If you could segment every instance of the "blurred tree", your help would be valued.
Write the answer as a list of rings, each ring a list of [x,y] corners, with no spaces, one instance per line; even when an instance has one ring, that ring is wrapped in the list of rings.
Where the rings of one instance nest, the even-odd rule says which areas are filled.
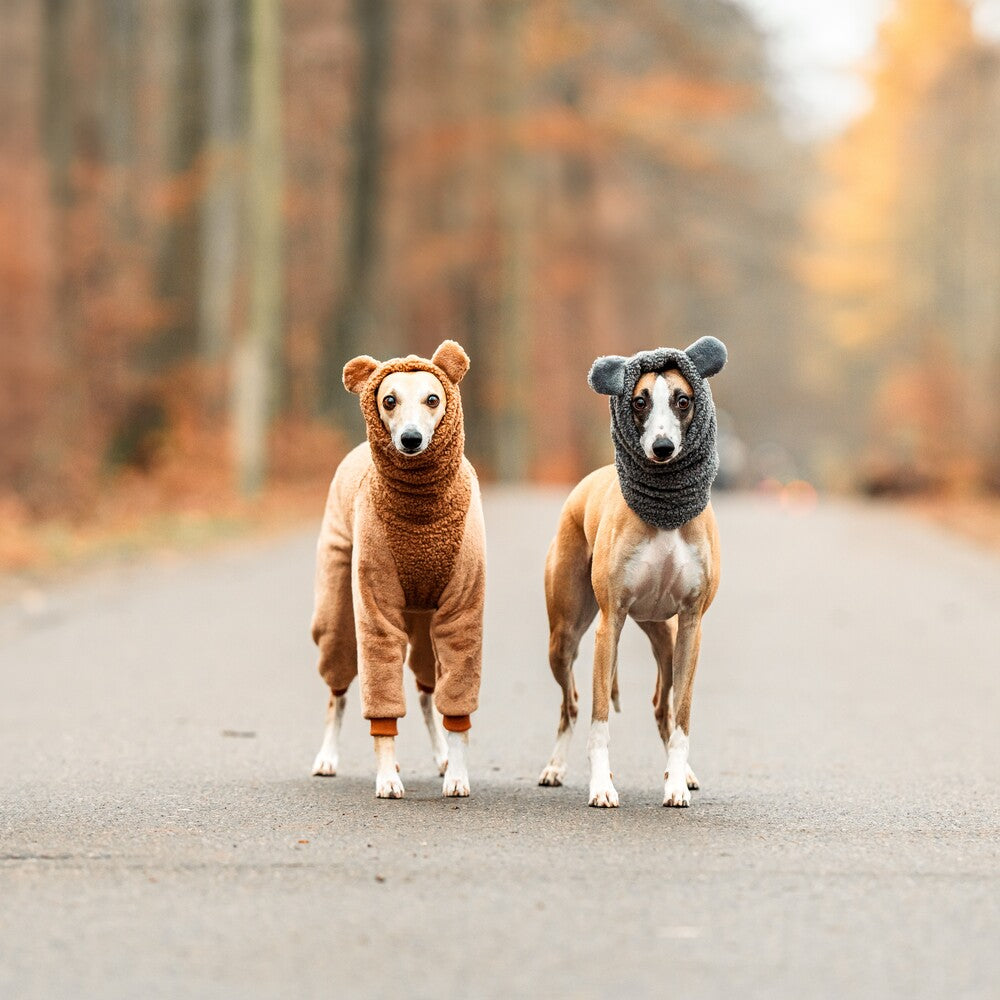
[[[199,345],[199,297],[202,267],[200,231],[201,197],[204,184],[203,146],[205,139],[204,92],[204,61],[202,57],[202,39],[205,26],[205,7],[200,0],[169,0],[159,9],[158,62],[162,72],[163,104],[157,120],[159,167],[162,209],[156,243],[156,295],[165,308],[164,321],[156,335],[147,340],[143,355],[151,373],[163,372],[171,366],[197,357]]]
[[[358,438],[357,403],[340,387],[341,366],[355,353],[430,352],[444,336],[462,340],[474,358],[465,390],[469,451],[485,477],[566,481],[610,457],[605,402],[585,387],[593,357],[717,334],[729,343],[734,363],[718,394],[747,440],[805,447],[795,373],[807,348],[799,292],[791,273],[807,159],[784,134],[770,93],[764,41],[742,8],[725,0],[633,0],[613,6],[581,0],[425,0],[407,5],[390,0],[217,0],[47,0],[37,8],[11,0],[16,30],[2,33],[0,50],[18,79],[2,96],[16,123],[0,143],[0,218],[23,237],[0,258],[0,281],[20,346],[5,353],[0,419],[0,463],[8,489],[86,512],[108,482],[132,484],[167,504],[224,491],[225,476],[254,494],[274,469],[333,469],[337,448],[315,428],[319,416]]]
[[[380,206],[383,104],[390,53],[390,0],[354,0],[353,13],[358,32],[361,54],[352,130],[354,165],[348,208],[348,234],[341,266],[343,274],[340,297],[326,330],[320,359],[321,397],[324,409],[347,420],[356,412],[356,402],[345,397],[341,377],[343,365],[352,357],[365,352],[375,330],[372,301]]]
[[[980,481],[997,475],[998,410],[993,402],[998,387],[1000,312],[997,293],[1000,176],[996,170],[997,55],[974,37],[970,7],[961,0],[898,0],[880,31],[874,69],[871,74],[872,108],[833,143],[824,158],[830,184],[812,219],[815,248],[805,270],[827,332],[826,349],[818,349],[813,384],[830,398],[837,434],[868,454],[862,474],[877,490]],[[849,395],[837,390],[846,382],[853,388]]]
[[[240,165],[238,144],[242,139],[241,119],[245,102],[239,98],[244,84],[240,47],[242,7],[233,0],[212,0],[208,7],[202,45],[205,110],[204,182],[201,221],[201,265],[198,324],[199,353],[206,361],[217,362],[227,355],[234,316],[239,228]]]
[[[237,476],[241,491],[247,496],[257,493],[265,481],[267,433],[276,390],[282,315],[282,286],[281,71],[280,0],[251,0],[250,13],[248,173],[247,222],[249,261],[249,300],[248,329],[235,354],[233,417]]]

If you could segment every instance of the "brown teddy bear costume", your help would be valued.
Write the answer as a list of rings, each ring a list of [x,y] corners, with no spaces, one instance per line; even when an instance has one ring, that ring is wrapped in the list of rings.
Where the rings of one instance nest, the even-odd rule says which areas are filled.
[[[468,731],[480,688],[483,605],[485,589],[485,541],[478,480],[464,453],[464,425],[458,384],[469,368],[469,358],[457,343],[445,340],[430,361],[414,356],[382,362],[363,355],[344,366],[344,387],[358,394],[369,440],[346,455],[331,483],[318,545],[313,638],[319,649],[319,671],[337,698],[360,673],[362,707],[373,736],[396,736],[398,718],[406,714],[402,667],[409,644],[409,663],[421,691],[431,692],[446,729],[456,732]],[[445,411],[426,450],[416,456],[399,453],[378,413],[377,395],[380,384],[391,372],[421,370],[435,374],[445,393]]]

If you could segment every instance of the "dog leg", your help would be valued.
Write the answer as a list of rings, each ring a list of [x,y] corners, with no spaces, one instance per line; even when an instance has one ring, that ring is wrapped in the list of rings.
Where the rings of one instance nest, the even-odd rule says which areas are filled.
[[[596,632],[593,684],[592,724],[588,741],[588,754],[590,762],[590,779],[588,804],[597,807],[619,807],[619,798],[612,782],[609,754],[610,734],[608,722],[612,684],[617,660],[617,647],[624,618],[619,614],[608,615],[602,610],[601,619]]]
[[[590,780],[588,805],[596,807],[611,808],[619,806],[619,797],[612,781],[609,756],[610,735],[608,721],[592,721],[588,744],[588,754],[590,762]]]
[[[574,724],[573,719],[566,718],[565,709],[562,714],[554,748],[549,761],[540,774],[538,781],[539,786],[557,787],[561,786],[566,774],[568,753],[573,733]]]
[[[312,768],[312,776],[336,776],[339,758],[339,742],[343,716],[346,704],[346,694],[335,695],[331,693],[321,747],[315,758]]]
[[[562,689],[563,695],[555,745],[548,763],[540,774],[538,785],[556,787],[561,785],[566,774],[568,753],[576,718],[578,713],[577,704],[578,697],[572,670],[582,631],[578,627],[569,629],[556,628],[550,636],[550,667]],[[589,623],[583,625],[584,632]]]
[[[435,715],[433,705],[433,693],[419,690],[419,702],[427,730],[430,737],[432,751],[439,775],[444,775],[447,767],[449,756],[444,733],[440,722]]]
[[[686,777],[686,783],[689,790],[696,790],[700,789],[700,783],[688,762],[685,769]],[[672,687],[669,694],[670,723],[672,732],[674,726],[675,715],[674,708],[674,693]]]
[[[664,806],[685,807],[690,805],[690,788],[699,786],[688,764],[690,715],[694,676],[696,671],[701,638],[701,612],[682,612],[678,620],[677,642],[674,657],[670,710],[676,707],[676,715],[668,738],[664,740],[667,759],[664,781]]]
[[[538,780],[539,785],[554,787],[561,785],[566,775],[569,748],[577,715],[578,696],[573,673],[573,665],[577,656],[580,640],[597,614],[597,605],[590,578],[590,554],[582,529],[570,520],[563,519],[546,559],[545,584],[546,602],[550,625],[549,656],[550,669],[563,693],[555,745],[548,763],[543,769]]]
[[[672,686],[668,691],[665,701],[665,713],[662,719],[657,715],[658,722],[660,722],[660,734],[666,748],[675,726],[674,693]],[[686,766],[686,783],[689,790],[697,790],[701,787],[699,781],[688,762]],[[657,694],[654,699],[655,706],[660,696],[658,688]]]
[[[636,622],[649,639],[658,667],[657,681],[653,699],[654,713],[661,738],[666,749],[675,727],[675,719],[673,683],[673,662],[676,628],[676,619],[665,622]],[[699,783],[690,766],[685,765],[687,788],[694,790],[699,788]]]
[[[404,796],[404,787],[399,775],[399,768],[396,759],[394,742],[396,737],[388,736],[374,736],[374,746],[377,766],[376,781],[376,797],[398,799]]]
[[[470,788],[467,764],[468,732],[449,732],[447,734],[447,766],[444,777],[442,794],[447,797],[467,797],[470,793]]]

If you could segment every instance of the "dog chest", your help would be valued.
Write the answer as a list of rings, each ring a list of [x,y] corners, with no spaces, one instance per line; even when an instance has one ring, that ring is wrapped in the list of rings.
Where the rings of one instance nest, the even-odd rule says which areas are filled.
[[[704,567],[698,550],[683,539],[678,530],[660,529],[655,535],[639,544],[629,558],[625,568],[624,589],[630,600],[629,612],[636,620],[655,621],[669,619],[701,592],[705,577]]]

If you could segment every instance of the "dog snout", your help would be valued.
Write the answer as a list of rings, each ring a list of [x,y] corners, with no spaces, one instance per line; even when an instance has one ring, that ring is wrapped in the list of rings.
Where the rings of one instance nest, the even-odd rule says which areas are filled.
[[[675,444],[671,439],[664,437],[659,437],[652,443],[652,450],[657,460],[664,461],[670,458],[675,453]]]
[[[400,436],[400,443],[403,451],[410,454],[414,453],[420,448],[423,443],[423,437],[421,433],[414,428],[405,428]]]

